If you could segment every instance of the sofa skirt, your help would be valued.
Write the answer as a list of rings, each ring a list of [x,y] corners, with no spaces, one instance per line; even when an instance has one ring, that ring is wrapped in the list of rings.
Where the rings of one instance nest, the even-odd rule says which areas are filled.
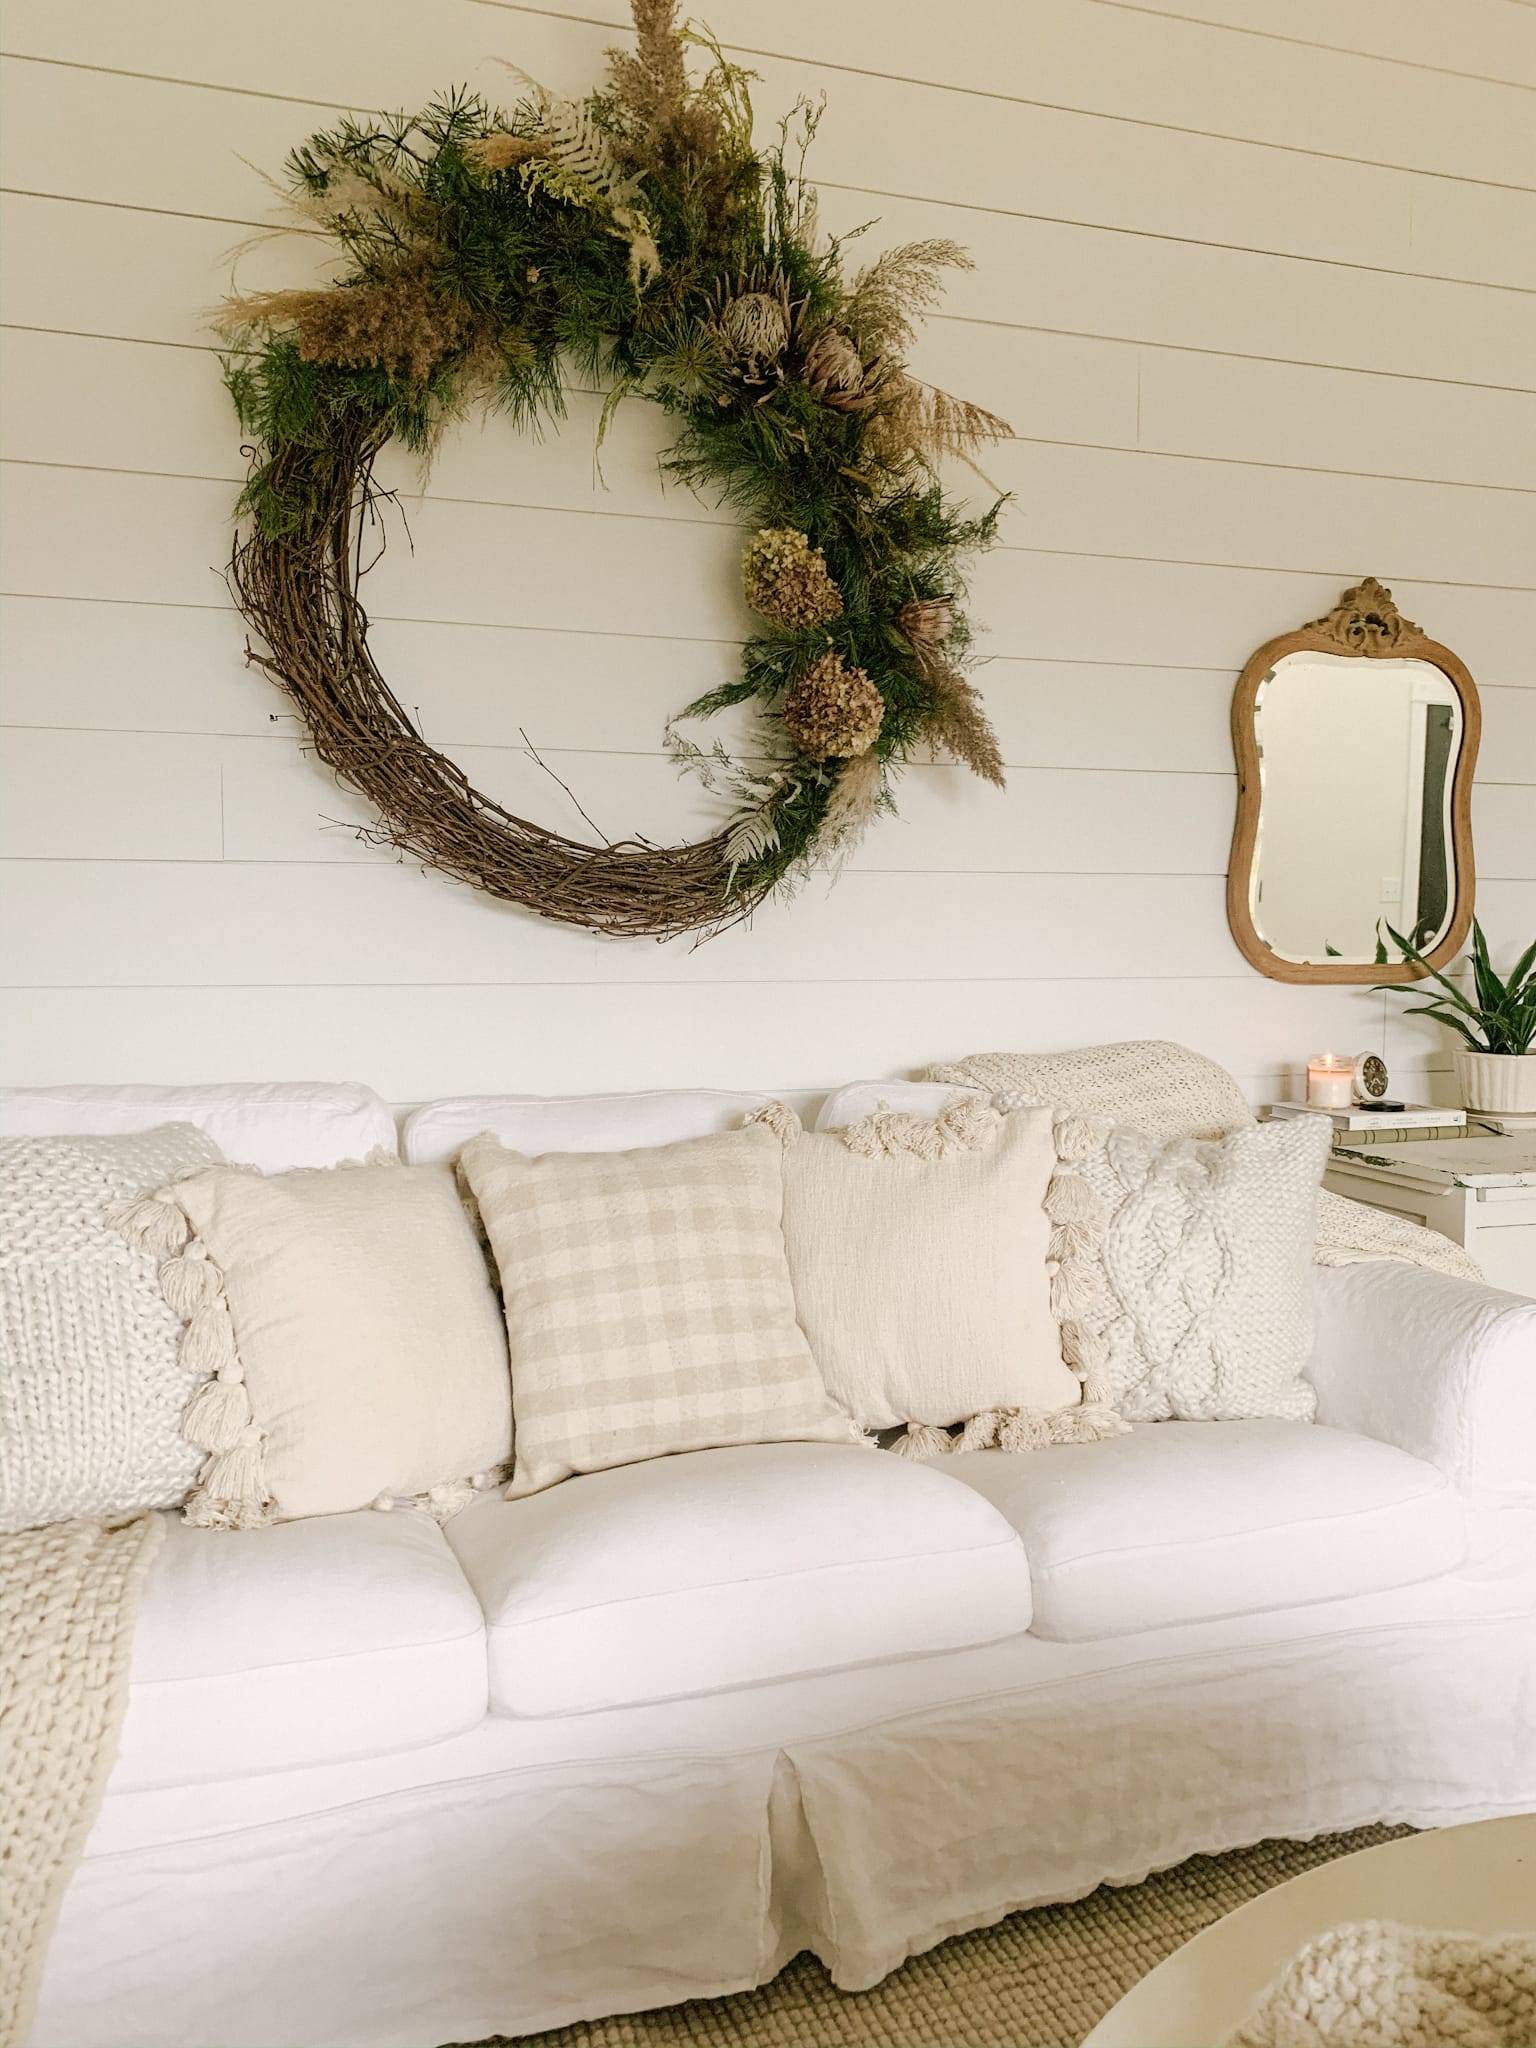
[[[1401,1595],[1332,1628],[1324,1615],[1268,1617],[1215,1646],[1208,1628],[1123,1640],[1112,1661],[1023,1640],[933,1664],[923,1684],[886,1667],[636,1715],[627,1751],[620,1714],[577,1734],[590,1754],[540,1755],[539,1725],[495,1720],[454,1741],[362,1766],[109,1800],[63,1904],[29,2048],[432,2048],[741,1990],[767,1981],[799,1950],[813,1950],[844,1990],[866,1989],[913,1954],[1019,1909],[1132,1882],[1194,1854],[1384,1822],[1443,1825],[1536,1808],[1536,1613],[1408,1615]]]

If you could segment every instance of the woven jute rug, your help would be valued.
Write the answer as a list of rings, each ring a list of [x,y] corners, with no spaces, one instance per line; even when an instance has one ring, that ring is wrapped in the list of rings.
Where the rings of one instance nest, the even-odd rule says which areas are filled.
[[[1311,1867],[1411,1831],[1375,1826],[1306,1843],[1271,1841],[1221,1857],[1198,1856],[1133,1888],[1102,1887],[1082,1901],[1015,1914],[999,1925],[951,1940],[910,1962],[866,1994],[839,1994],[815,1960],[802,1955],[761,1990],[480,2045],[484,2048],[742,2048],[1016,2048],[1075,2048],[1108,2009],[1155,1965],[1196,1933],[1236,1907]]]

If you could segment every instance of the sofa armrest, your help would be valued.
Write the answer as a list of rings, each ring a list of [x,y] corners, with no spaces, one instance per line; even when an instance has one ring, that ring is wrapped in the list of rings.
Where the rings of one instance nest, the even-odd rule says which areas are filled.
[[[1536,1301],[1406,1264],[1377,1260],[1314,1270],[1315,1340],[1308,1375],[1317,1392],[1317,1421],[1389,1442],[1439,1467],[1466,1496],[1491,1504],[1536,1503]]]

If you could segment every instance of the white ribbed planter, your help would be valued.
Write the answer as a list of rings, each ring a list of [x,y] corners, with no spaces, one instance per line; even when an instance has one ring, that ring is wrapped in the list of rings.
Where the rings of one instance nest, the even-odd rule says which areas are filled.
[[[1458,1048],[1455,1055],[1457,1075],[1462,1104],[1468,1109],[1494,1113],[1536,1113],[1536,1053],[1520,1055],[1496,1055]]]

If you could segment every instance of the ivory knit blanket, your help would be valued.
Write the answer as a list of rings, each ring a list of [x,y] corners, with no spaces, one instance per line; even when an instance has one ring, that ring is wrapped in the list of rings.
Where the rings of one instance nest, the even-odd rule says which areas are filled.
[[[1215,1062],[1185,1047],[1164,1041],[1130,1041],[1055,1054],[988,1054],[929,1069],[929,1079],[986,1091],[999,1110],[1044,1103],[1061,1115],[1107,1116],[1159,1139],[1224,1136],[1255,1124],[1255,1115],[1236,1080]],[[1314,1262],[1328,1266],[1382,1259],[1401,1261],[1478,1282],[1484,1276],[1469,1255],[1451,1240],[1408,1219],[1322,1190],[1319,1195]]]
[[[1430,1931],[1389,1922],[1367,1921],[1340,1926],[1306,1944],[1265,1994],[1226,2048],[1530,2048],[1536,2041],[1536,1936],[1514,1935],[1493,1938]]]
[[[127,1699],[130,1653],[140,1585],[164,1531],[161,1517],[148,1515],[113,1526],[80,1519],[0,1538],[0,2048],[18,2048],[29,2025],[46,1946],[64,1890],[98,1809],[115,1753]]]

